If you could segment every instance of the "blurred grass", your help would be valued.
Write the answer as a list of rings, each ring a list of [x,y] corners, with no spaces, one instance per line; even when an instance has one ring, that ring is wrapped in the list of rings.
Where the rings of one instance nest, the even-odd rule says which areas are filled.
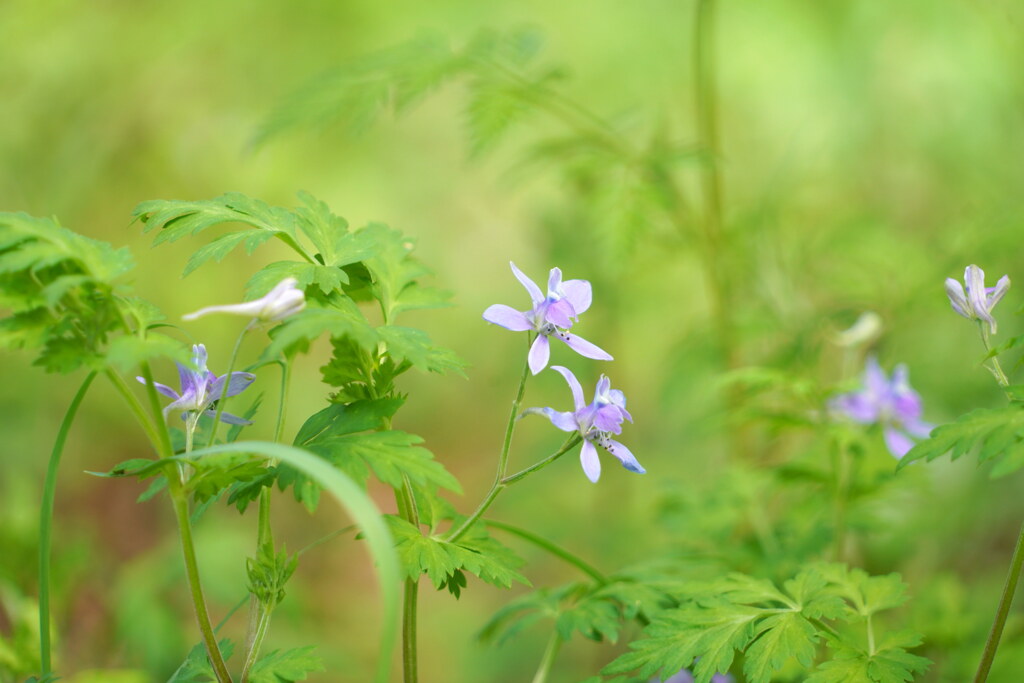
[[[660,497],[714,487],[729,425],[712,395],[717,372],[698,254],[690,244],[646,239],[631,253],[584,259],[578,245],[597,240],[590,225],[573,221],[568,189],[554,173],[512,182],[508,170],[530,126],[481,161],[469,161],[458,87],[445,90],[399,121],[382,123],[357,139],[340,130],[281,138],[253,152],[247,143],[277,101],[313,74],[431,29],[461,43],[479,28],[532,24],[546,33],[551,58],[570,66],[569,94],[638,135],[663,124],[692,140],[691,2],[390,2],[97,2],[8,0],[0,6],[0,207],[59,217],[69,228],[134,249],[139,290],[174,317],[203,305],[236,301],[256,264],[237,256],[180,280],[178,270],[196,244],[178,243],[152,251],[128,218],[136,202],[152,198],[206,198],[234,189],[273,203],[291,204],[299,188],[317,194],[354,225],[380,219],[418,238],[421,258],[437,272],[436,284],[456,292],[456,307],[409,318],[470,361],[469,379],[410,376],[405,384],[412,397],[399,427],[418,433],[465,485],[464,510],[485,491],[520,360],[520,339],[479,321],[489,303],[521,304],[523,294],[504,266],[510,258],[536,278],[557,263],[567,275],[595,281],[595,304],[579,331],[616,355],[612,381],[626,391],[637,423],[623,437],[650,472],[640,479],[609,465],[599,486],[590,486],[569,458],[499,500],[492,516],[536,529],[607,570],[682,548],[678,536],[653,523]],[[879,351],[886,364],[905,361],[935,423],[1000,400],[983,369],[973,327],[950,313],[940,282],[971,262],[1018,279],[1024,210],[1024,83],[1020,78],[1024,8],[1010,0],[813,3],[785,0],[773,3],[723,3],[718,26],[720,105],[727,223],[738,297],[734,304],[744,361],[821,374],[835,371],[821,356],[825,331],[849,325],[861,310],[878,311],[886,327]],[[101,390],[86,406],[72,433],[58,496],[56,548],[60,671],[105,667],[137,668],[159,681],[180,662],[195,635],[184,601],[169,511],[159,502],[136,506],[133,485],[81,476],[145,451],[141,435],[122,430],[127,418]],[[894,538],[878,538],[872,561],[889,572],[908,536],[916,539],[917,557],[903,568],[916,599],[956,593],[923,586],[937,568],[966,577],[975,630],[985,630],[1015,526],[1024,509],[1014,491],[1020,478],[991,484],[966,463],[934,463],[922,477],[933,482],[884,507]],[[16,353],[0,357],[0,426],[5,437],[0,484],[0,579],[20,595],[34,595],[34,513],[51,436],[74,389],[73,379],[44,376]],[[300,567],[270,638],[270,648],[318,643],[329,671],[317,680],[365,680],[375,648],[363,621],[377,608],[364,553],[341,538],[318,549]],[[509,594],[473,583],[461,602],[426,591],[422,612],[423,680],[523,680],[533,670],[546,637],[538,632],[496,651],[474,644],[473,633]],[[216,614],[236,603],[254,519],[218,510],[199,528],[201,560]],[[289,547],[300,547],[344,523],[325,514],[311,519],[281,496],[274,513]],[[296,370],[291,430],[323,402],[316,369],[327,351],[321,346]],[[222,371],[236,323],[213,317],[189,328],[210,346],[212,369]],[[513,459],[524,464],[559,440],[540,422],[522,424]],[[557,670],[592,672],[611,657],[609,646],[573,643]],[[531,562],[527,573],[538,586],[575,578],[570,570],[510,541]],[[541,375],[530,389],[527,405],[560,405],[567,399],[560,378]],[[1001,306],[1001,336],[1019,332],[1013,289]],[[963,674],[940,668],[934,680],[963,680]],[[277,378],[268,374],[264,390],[273,397]]]

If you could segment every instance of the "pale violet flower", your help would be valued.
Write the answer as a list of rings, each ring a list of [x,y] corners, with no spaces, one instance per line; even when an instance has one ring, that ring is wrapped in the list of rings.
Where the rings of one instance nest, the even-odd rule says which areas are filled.
[[[688,669],[684,669],[666,679],[654,678],[650,679],[649,683],[694,683],[696,679]],[[735,683],[735,679],[729,674],[716,673],[711,679],[711,683]]]
[[[998,280],[995,287],[986,288],[984,284],[984,271],[976,265],[972,264],[965,269],[964,286],[952,278],[947,278],[945,282],[946,293],[955,312],[968,319],[982,321],[988,324],[993,335],[997,332],[997,322],[992,315],[992,310],[1006,293],[1011,283],[1007,274]]]
[[[303,289],[297,287],[298,282],[294,277],[287,277],[279,283],[264,296],[252,301],[236,304],[209,306],[184,316],[183,320],[193,320],[207,314],[220,312],[240,315],[251,318],[255,321],[268,322],[275,322],[299,312],[305,307],[305,301]]]
[[[867,360],[862,390],[840,395],[832,399],[829,405],[831,409],[861,424],[878,424],[882,426],[885,443],[891,454],[897,458],[902,458],[914,445],[913,438],[927,438],[934,426],[921,420],[923,409],[920,395],[910,387],[906,365],[897,365],[890,380],[873,356]]]
[[[224,397],[234,396],[247,389],[256,377],[250,372],[233,372],[229,381],[226,375],[217,377],[206,368],[207,352],[203,344],[193,345],[192,364],[194,368],[176,363],[179,371],[181,390],[180,394],[166,385],[154,382],[153,386],[160,393],[175,400],[163,410],[165,416],[172,412],[183,411],[183,419],[198,412],[210,417],[216,417],[215,402],[221,399],[225,382],[229,382]],[[220,420],[230,424],[249,425],[250,421],[222,411]],[[146,384],[145,377],[136,377],[139,382]]]
[[[567,381],[574,398],[574,412],[560,412],[550,408],[530,408],[526,412],[546,415],[557,428],[567,432],[577,432],[584,439],[580,456],[583,469],[589,479],[596,483],[600,477],[601,466],[595,444],[602,447],[621,462],[625,469],[642,474],[646,472],[627,447],[610,437],[621,433],[623,420],[633,420],[626,408],[626,398],[621,391],[611,389],[610,380],[602,374],[598,383],[594,399],[590,404],[586,404],[580,383],[571,371],[561,366],[552,366],[552,370],[559,372]]]
[[[590,307],[592,298],[591,284],[583,279],[563,280],[560,268],[550,269],[547,295],[543,294],[538,286],[512,263],[509,263],[514,275],[527,290],[534,306],[528,311],[519,311],[507,305],[497,304],[488,307],[483,314],[483,319],[512,331],[533,331],[537,333],[528,356],[528,363],[532,373],[537,374],[547,366],[550,356],[549,336],[553,335],[582,356],[599,360],[613,360],[612,356],[595,345],[567,331],[578,317]]]

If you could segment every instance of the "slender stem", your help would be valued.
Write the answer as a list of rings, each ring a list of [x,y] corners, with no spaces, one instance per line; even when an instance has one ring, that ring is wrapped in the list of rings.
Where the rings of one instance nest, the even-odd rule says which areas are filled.
[[[532,679],[532,683],[545,683],[556,659],[562,644],[562,640],[556,628],[549,640],[536,673]]]
[[[459,526],[444,539],[447,542],[453,543],[466,534],[486,511],[497,497],[506,487],[551,464],[579,442],[580,438],[578,434],[572,436],[555,452],[534,465],[508,477],[499,480],[494,483],[484,499],[473,513]]]
[[[834,561],[839,562],[844,562],[847,530],[848,483],[848,453],[845,443],[835,443],[833,453],[833,466],[835,481],[834,540]]]
[[[983,652],[982,658],[974,678],[974,683],[983,683],[987,680],[1009,612],[1024,561],[1024,524],[1022,524],[1011,561],[1010,569],[1007,575],[995,618]]]
[[[995,378],[998,384],[1005,390],[1010,384],[1008,377],[1003,370],[999,361],[998,357],[993,355],[989,360],[988,368]],[[979,320],[978,324],[981,337],[984,347],[987,353],[991,353],[992,349],[989,331],[984,321]]]
[[[418,602],[418,577],[405,579],[403,592],[402,639],[403,683],[418,683],[417,630]],[[412,524],[418,529],[419,525],[418,513],[410,483],[406,477],[403,486],[395,488],[396,503],[401,517]]]
[[[280,443],[282,439],[287,416],[287,396],[291,378],[291,369],[289,361],[286,359],[281,362],[282,372],[278,414],[274,438],[274,443]]]
[[[247,683],[251,668],[256,662],[260,648],[269,628],[271,609],[267,606],[261,607],[259,622],[254,635],[252,645],[249,647],[247,656],[240,677],[240,683]]]
[[[212,627],[201,584],[193,538],[187,497],[179,482],[169,479],[169,487],[179,530],[191,597],[199,628],[217,679],[220,683],[231,683],[232,679],[226,666]]]
[[[868,655],[873,657],[876,653],[876,646],[875,635],[873,626],[872,615],[868,614],[866,618],[866,624],[868,647]]]
[[[126,402],[142,428],[150,442],[155,444],[159,442],[159,436],[151,418],[146,413],[144,408],[135,395],[131,391],[124,379],[109,367],[104,373],[118,392]]]
[[[157,435],[156,445],[161,458],[174,456],[174,451],[155,387],[152,373],[148,362],[144,361],[141,365],[142,376],[145,381],[146,392]]]
[[[247,332],[251,328],[251,323],[242,330],[237,338],[229,362],[227,371],[220,395],[217,399],[217,407],[207,446],[208,447],[215,445],[215,439],[224,409],[224,405],[226,400],[231,381],[232,373],[234,369],[240,347],[243,340]]]
[[[485,519],[484,522],[487,526],[502,530],[529,542],[572,565],[601,585],[609,583],[609,579],[597,569],[579,557],[558,545],[533,533],[515,526],[506,524],[495,520]]]
[[[577,434],[572,434],[557,451],[531,466],[516,473],[503,478],[500,483],[505,486],[516,482],[527,476],[536,472],[546,467],[554,462],[583,439]]]
[[[44,677],[51,672],[50,609],[50,573],[53,519],[58,469],[68,434],[80,406],[97,373],[94,371],[86,376],[72,400],[58,429],[48,465],[44,486],[43,497],[40,512],[39,549],[39,609],[41,673]]]

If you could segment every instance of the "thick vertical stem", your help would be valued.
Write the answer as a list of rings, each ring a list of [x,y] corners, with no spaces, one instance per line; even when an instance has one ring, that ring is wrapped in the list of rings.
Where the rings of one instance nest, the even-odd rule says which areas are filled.
[[[83,400],[97,373],[93,371],[85,379],[72,399],[58,430],[49,461],[44,485],[43,498],[40,511],[39,552],[39,609],[41,673],[44,677],[51,672],[52,663],[50,633],[50,569],[54,504],[59,466],[68,433]]]
[[[1016,589],[1024,561],[1024,524],[1022,524],[1011,561],[1011,566],[1006,578],[994,621],[983,652],[982,658],[974,678],[974,683],[984,683],[987,679],[995,657]]]

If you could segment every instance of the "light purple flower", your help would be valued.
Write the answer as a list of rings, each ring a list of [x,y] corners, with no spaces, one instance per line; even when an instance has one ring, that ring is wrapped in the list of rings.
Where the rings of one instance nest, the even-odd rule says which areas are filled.
[[[626,399],[621,391],[611,389],[610,380],[602,374],[597,386],[594,399],[589,405],[585,403],[582,387],[572,371],[560,366],[552,366],[552,370],[559,372],[566,380],[573,394],[574,412],[560,412],[550,408],[530,408],[526,412],[546,415],[557,428],[567,432],[577,431],[583,439],[581,454],[581,463],[586,476],[593,482],[597,483],[602,469],[595,445],[599,445],[619,460],[625,468],[633,472],[643,474],[645,470],[626,446],[611,438],[611,434],[621,434],[623,420],[633,420],[626,408]]]
[[[287,277],[280,282],[261,298],[252,301],[236,304],[209,306],[192,313],[183,316],[183,320],[192,320],[211,313],[220,312],[240,315],[251,318],[256,322],[275,322],[301,311],[305,306],[304,291],[298,287],[298,281],[292,277]]]
[[[550,356],[549,336],[554,335],[582,356],[599,360],[613,360],[612,356],[595,345],[568,331],[579,316],[591,306],[592,290],[589,281],[575,279],[563,281],[561,270],[557,267],[550,270],[546,297],[535,283],[510,262],[511,269],[516,277],[529,293],[534,306],[528,311],[519,311],[507,305],[497,304],[488,307],[483,314],[483,319],[512,331],[533,331],[538,334],[528,354],[528,361],[531,372],[535,375],[547,366]]]
[[[183,411],[183,420],[191,413],[200,412],[209,417],[216,417],[215,402],[221,398],[228,375],[217,377],[206,368],[207,352],[203,343],[192,347],[192,364],[195,369],[176,363],[179,371],[181,390],[180,394],[168,386],[156,382],[152,384],[158,392],[175,400],[163,409],[165,417],[171,412]],[[245,390],[256,377],[250,372],[232,372],[225,397],[235,396]],[[248,420],[222,411],[220,421],[231,424],[246,425],[252,424]],[[136,377],[139,382],[146,384],[145,377]]]
[[[694,675],[688,669],[684,669],[663,681],[659,678],[654,678],[650,679],[649,683],[694,683],[695,679]],[[716,673],[711,679],[711,683],[735,683],[735,679],[729,674]]]
[[[914,445],[913,438],[927,438],[934,426],[920,419],[923,411],[921,397],[909,385],[907,367],[898,364],[889,380],[874,357],[868,357],[862,390],[840,395],[830,401],[830,408],[861,424],[882,424],[885,442],[890,452],[897,458],[902,458]]]
[[[964,282],[966,289],[957,281],[948,277],[945,282],[946,293],[955,312],[968,319],[984,321],[989,325],[992,334],[997,333],[997,323],[992,314],[992,310],[1005,294],[1010,286],[1010,278],[1006,275],[999,279],[995,287],[988,288],[984,286],[984,271],[976,265],[972,264],[965,269]]]

